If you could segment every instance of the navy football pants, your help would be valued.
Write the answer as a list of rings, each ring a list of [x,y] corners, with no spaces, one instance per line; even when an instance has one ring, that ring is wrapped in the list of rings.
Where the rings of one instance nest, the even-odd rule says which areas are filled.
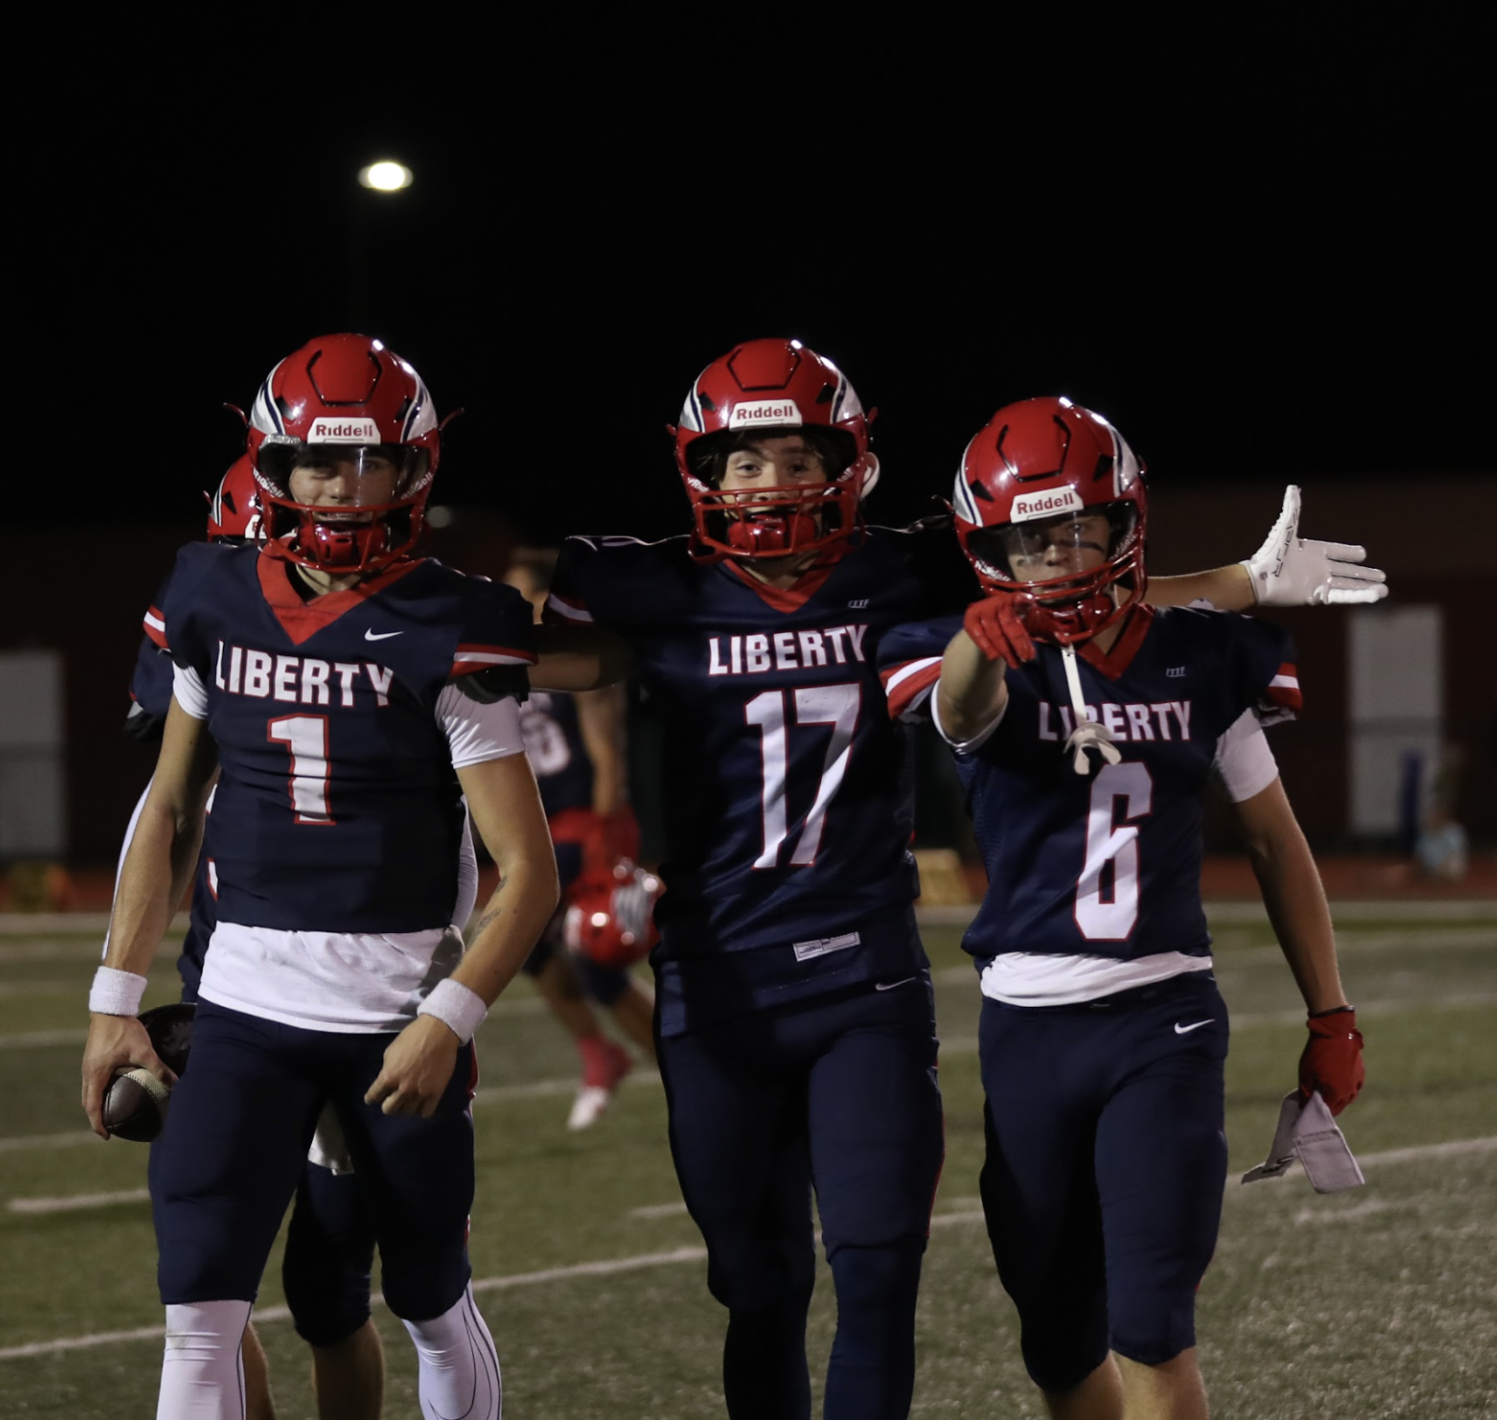
[[[335,1175],[328,1169],[307,1162],[298,1183],[283,1264],[283,1284],[296,1332],[314,1346],[331,1346],[346,1339],[363,1325],[370,1315],[371,1275],[375,1244],[372,1212],[357,1175]],[[207,879],[207,855],[200,855],[195,877],[190,925],[178,963],[183,983],[182,1000],[197,1003],[205,953],[214,928],[217,908]],[[159,1142],[152,1145],[148,1173],[153,1200],[161,1196],[158,1175]]]
[[[379,1243],[384,1295],[395,1315],[418,1321],[442,1314],[458,1300],[470,1277],[465,1244],[474,1175],[471,1116],[472,1047],[464,1047],[435,1117],[386,1116],[361,1098],[378,1071],[391,1036],[308,1031],[199,1002],[189,1068],[174,1092],[169,1124],[157,1148],[155,1210],[159,1250],[158,1279],[163,1303],[254,1298],[278,1226],[302,1176],[307,1152],[324,1101],[335,1102]]]
[[[932,995],[927,972],[887,992],[866,984],[841,993],[760,1012],[657,1043],[668,1103],[670,1143],[685,1201],[708,1246],[710,1292],[730,1313],[724,1360],[724,1391],[731,1420],[796,1420],[811,1413],[804,1329],[816,1271],[810,1194],[814,1188],[837,1295],[838,1325],[827,1378],[824,1413],[828,1420],[879,1420],[907,1415],[913,1386],[915,1303],[932,1202],[944,1155]]]
[[[980,1182],[983,1205],[999,1275],[1021,1316],[1023,1355],[1031,1378],[1047,1391],[1062,1392],[1080,1383],[1112,1350],[1143,1364],[1161,1364],[1194,1344],[1194,1295],[1215,1248],[1227,1168],[1222,1077],[1228,1038],[1228,1012],[1210,973],[1195,973],[1079,1006],[1027,1009],[984,999],[980,1027],[981,1070],[986,1097],[987,1155]]]

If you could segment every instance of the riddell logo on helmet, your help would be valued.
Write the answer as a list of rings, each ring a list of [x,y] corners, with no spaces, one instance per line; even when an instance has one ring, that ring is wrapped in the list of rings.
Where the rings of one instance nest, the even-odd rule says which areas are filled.
[[[381,442],[378,427],[374,420],[367,418],[317,418],[312,421],[307,442],[374,444]]]
[[[1064,488],[1037,493],[1017,495],[1013,500],[1011,518],[1014,523],[1048,517],[1067,512],[1080,512],[1084,506],[1083,501],[1074,489],[1068,486]]]
[[[733,406],[729,414],[728,427],[732,429],[745,427],[800,426],[803,421],[798,407],[792,399],[743,401]]]

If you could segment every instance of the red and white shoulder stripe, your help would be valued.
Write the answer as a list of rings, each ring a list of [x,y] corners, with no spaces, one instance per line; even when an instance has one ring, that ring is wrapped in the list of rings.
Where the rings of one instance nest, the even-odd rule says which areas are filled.
[[[1296,664],[1285,662],[1280,667],[1263,692],[1262,706],[1277,718],[1287,718],[1296,715],[1302,708],[1303,704]]]
[[[552,591],[548,597],[544,610],[544,619],[551,624],[590,624],[595,620],[585,605],[579,601],[563,597]]]
[[[162,650],[169,650],[164,616],[158,607],[151,605],[143,617],[143,628],[147,637]]]
[[[880,671],[891,719],[912,718],[923,708],[939,678],[942,659],[939,655],[897,663]]]
[[[484,670],[495,666],[534,665],[537,659],[534,652],[487,644],[458,644],[450,675],[456,677]]]

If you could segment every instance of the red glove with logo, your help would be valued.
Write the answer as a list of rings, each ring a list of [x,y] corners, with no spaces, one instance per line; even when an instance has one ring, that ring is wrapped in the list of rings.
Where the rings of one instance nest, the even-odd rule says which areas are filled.
[[[1016,670],[1021,663],[1034,660],[1035,654],[1034,645],[1022,622],[1017,598],[1005,593],[996,593],[974,602],[967,608],[963,623],[964,630],[988,660],[1001,660]]]
[[[596,816],[583,844],[586,871],[610,873],[615,863],[622,858],[637,862],[640,850],[640,833],[637,820],[631,807],[626,804],[609,814]]]
[[[1320,1093],[1332,1115],[1337,1115],[1356,1098],[1365,1081],[1365,1067],[1362,1059],[1363,1037],[1357,1027],[1354,1008],[1346,1007],[1311,1015],[1308,1020],[1309,1039],[1299,1061],[1299,1082],[1301,1091],[1307,1098],[1314,1092]]]

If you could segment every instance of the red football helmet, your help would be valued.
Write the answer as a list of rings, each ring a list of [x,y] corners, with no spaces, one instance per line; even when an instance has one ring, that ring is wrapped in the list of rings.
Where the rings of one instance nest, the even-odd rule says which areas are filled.
[[[337,573],[372,571],[411,553],[421,533],[426,502],[439,458],[440,428],[429,394],[417,371],[377,340],[351,333],[316,338],[275,366],[258,391],[250,415],[249,449],[264,507],[267,540],[277,556]],[[291,490],[292,476],[303,470],[302,491],[320,481],[331,491],[316,502],[297,501]]]
[[[954,497],[955,526],[961,545],[985,590],[1021,598],[1021,618],[1031,634],[1063,645],[1088,639],[1121,618],[1145,594],[1146,501],[1142,466],[1116,429],[1102,417],[1063,398],[1035,398],[1001,408],[968,444],[957,476]],[[1102,553],[1102,565],[1080,572],[1063,570],[1083,547]],[[1105,533],[1096,524],[1099,515],[1107,520]]]
[[[251,456],[247,453],[240,456],[225,473],[215,493],[208,498],[209,508],[206,537],[209,542],[259,542],[263,536],[260,496]]]
[[[778,557],[826,547],[850,538],[861,524],[860,503],[878,480],[878,460],[869,450],[868,427],[873,414],[866,415],[852,386],[833,363],[794,340],[762,339],[743,343],[702,371],[689,392],[674,432],[677,462],[694,515],[693,551],[701,557]],[[824,468],[825,480],[786,487],[724,491],[720,484],[729,454],[760,439],[798,435],[813,449]]]
[[[664,890],[660,879],[627,859],[620,859],[610,870],[582,875],[569,890],[563,921],[564,939],[568,949],[606,967],[625,968],[647,956],[659,938],[653,919],[653,907]]]

